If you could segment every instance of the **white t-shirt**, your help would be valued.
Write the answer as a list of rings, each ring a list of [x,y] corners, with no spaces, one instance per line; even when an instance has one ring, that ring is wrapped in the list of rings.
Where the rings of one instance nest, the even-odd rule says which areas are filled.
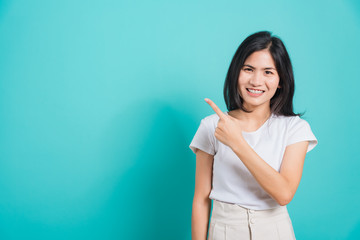
[[[219,118],[217,114],[213,114],[202,119],[199,127],[189,146],[194,153],[196,153],[197,148],[214,156],[212,188],[209,198],[229,203],[233,203],[250,209],[261,210],[273,208],[280,206],[268,193],[266,193],[235,153],[228,147],[215,138],[214,134]],[[258,129],[252,132],[242,132],[244,138],[260,157],[272,167],[279,172],[286,146],[301,141],[309,141],[308,152],[314,148],[318,142],[311,129],[307,121],[297,116],[279,116],[272,114],[266,122]],[[223,113],[228,114],[228,112]]]

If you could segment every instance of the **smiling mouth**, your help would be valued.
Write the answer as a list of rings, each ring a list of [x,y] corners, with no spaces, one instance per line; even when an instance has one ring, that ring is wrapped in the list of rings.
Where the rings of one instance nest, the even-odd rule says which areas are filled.
[[[246,88],[248,92],[258,94],[260,94],[264,92],[263,90],[258,90],[247,88]]]

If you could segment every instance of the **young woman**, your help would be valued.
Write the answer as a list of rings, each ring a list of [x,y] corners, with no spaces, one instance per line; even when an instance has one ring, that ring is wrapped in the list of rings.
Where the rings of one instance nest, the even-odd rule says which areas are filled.
[[[196,155],[196,165],[195,188],[192,210],[192,240],[214,240],[237,239],[284,239],[288,240],[295,239],[293,228],[286,206],[292,199],[299,185],[302,173],[304,160],[307,152],[314,148],[318,142],[312,131],[308,122],[293,112],[294,78],[290,59],[283,42],[266,31],[261,31],[251,35],[244,40],[236,51],[229,68],[224,85],[224,97],[228,111],[223,112],[209,99],[204,99],[212,108],[215,113],[202,119],[199,127],[189,147]],[[211,198],[213,203],[210,225],[208,228],[211,208]]]

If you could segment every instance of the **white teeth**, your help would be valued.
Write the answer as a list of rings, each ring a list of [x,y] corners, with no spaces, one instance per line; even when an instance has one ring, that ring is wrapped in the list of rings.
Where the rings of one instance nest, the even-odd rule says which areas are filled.
[[[247,90],[253,93],[261,93],[264,91],[259,90],[255,90],[249,89]]]

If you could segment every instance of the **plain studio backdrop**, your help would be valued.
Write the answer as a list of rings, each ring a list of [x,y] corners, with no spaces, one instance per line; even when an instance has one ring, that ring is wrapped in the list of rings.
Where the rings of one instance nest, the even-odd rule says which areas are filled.
[[[283,40],[289,52],[293,64],[296,84],[294,102],[295,112],[305,112],[304,118],[309,122],[320,144],[306,156],[302,180],[294,198],[288,207],[298,239],[358,239],[360,235],[359,151],[360,119],[359,99],[360,7],[356,0],[314,1],[164,1],[84,1],[63,0],[51,1],[0,0],[0,240],[19,239],[154,239],[191,240],[191,214],[195,175],[195,156],[188,147],[202,118],[214,113],[203,99],[209,97],[224,111],[226,110],[222,92],[226,72],[237,47],[248,35],[261,30],[269,30]]]

